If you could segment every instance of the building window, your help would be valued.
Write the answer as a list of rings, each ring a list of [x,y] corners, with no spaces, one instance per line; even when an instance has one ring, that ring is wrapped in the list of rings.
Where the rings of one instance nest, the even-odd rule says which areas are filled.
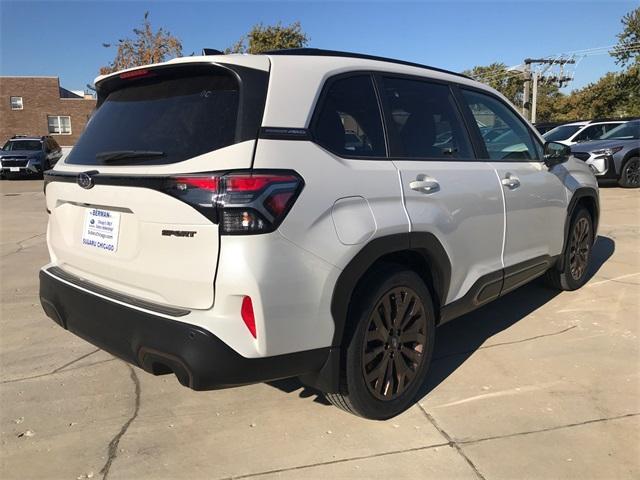
[[[71,134],[71,123],[70,116],[48,116],[48,130],[50,134],[62,134],[67,135]]]
[[[19,96],[11,96],[10,99],[11,109],[14,110],[22,110],[23,108],[23,98]]]

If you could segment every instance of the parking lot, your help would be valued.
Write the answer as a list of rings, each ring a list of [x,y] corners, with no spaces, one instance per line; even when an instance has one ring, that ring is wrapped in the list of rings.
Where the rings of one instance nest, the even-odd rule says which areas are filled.
[[[293,380],[201,393],[182,388],[172,376],[155,377],[116,359],[68,333],[44,316],[38,300],[38,269],[49,260],[45,241],[46,219],[41,181],[29,180],[0,183],[1,248],[0,393],[0,477],[5,479],[58,478],[284,478],[640,478],[640,191],[609,187],[601,188],[601,221],[590,282],[580,291],[556,293],[536,281],[479,310],[447,324],[438,331],[436,353],[429,380],[418,403],[398,417],[384,422],[365,421],[330,406],[322,397]]]

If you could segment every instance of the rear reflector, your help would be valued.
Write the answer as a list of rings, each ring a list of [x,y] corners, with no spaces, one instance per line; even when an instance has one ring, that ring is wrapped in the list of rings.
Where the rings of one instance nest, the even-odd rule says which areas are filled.
[[[241,315],[244,322],[247,327],[254,338],[257,338],[256,328],[255,321],[254,313],[251,299],[248,295],[243,298],[241,309]]]

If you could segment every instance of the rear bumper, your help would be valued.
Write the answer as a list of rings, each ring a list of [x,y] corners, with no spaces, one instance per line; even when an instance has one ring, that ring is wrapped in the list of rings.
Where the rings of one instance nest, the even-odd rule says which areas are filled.
[[[40,300],[46,314],[64,328],[113,355],[156,375],[174,372],[181,384],[196,390],[204,390],[236,386],[308,374],[320,370],[327,359],[330,348],[323,348],[268,357],[246,358],[240,355],[212,333],[201,327],[157,315],[152,312],[132,307],[76,287],[43,269],[40,273]]]

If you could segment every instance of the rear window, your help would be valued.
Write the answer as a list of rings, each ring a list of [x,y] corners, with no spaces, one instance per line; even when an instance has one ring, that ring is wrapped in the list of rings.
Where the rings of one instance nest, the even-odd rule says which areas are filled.
[[[239,96],[238,82],[232,74],[217,70],[211,73],[185,76],[156,75],[152,70],[150,77],[125,80],[120,88],[108,94],[88,123],[84,132],[65,162],[72,164],[97,165],[169,164],[182,161],[235,143]]]

